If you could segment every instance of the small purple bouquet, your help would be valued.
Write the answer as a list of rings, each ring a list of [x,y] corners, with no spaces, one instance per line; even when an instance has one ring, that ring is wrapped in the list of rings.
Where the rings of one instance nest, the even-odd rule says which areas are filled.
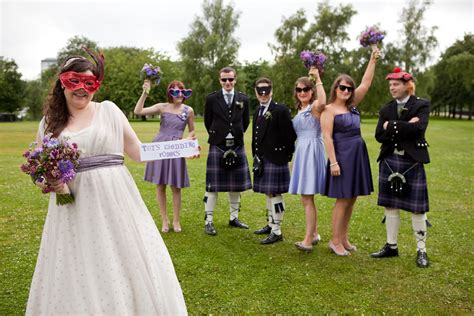
[[[156,66],[156,67],[151,64],[149,64],[145,63],[141,71],[141,77],[142,79],[146,79],[151,81],[158,85],[160,82],[162,74],[162,72],[159,66]],[[149,94],[150,90],[148,87],[145,91],[146,94]]]
[[[42,146],[35,148],[36,142],[31,143],[28,150],[22,155],[28,161],[20,166],[21,171],[31,176],[34,183],[40,183],[43,193],[48,193],[53,191],[52,182],[65,184],[63,192],[57,192],[56,199],[56,205],[62,205],[74,202],[74,197],[66,184],[73,180],[76,174],[76,171],[79,165],[79,158],[80,154],[76,143],[68,143],[66,138],[54,138],[49,134],[44,137]]]
[[[326,62],[327,58],[322,52],[318,52],[316,53],[309,51],[302,51],[300,54],[300,58],[303,62],[305,67],[309,69],[313,66],[317,68],[319,72],[320,75],[322,75],[324,71],[324,63]],[[314,79],[313,76],[309,76],[312,81],[315,81],[315,77]]]
[[[372,46],[381,43],[385,36],[384,32],[380,31],[377,26],[370,26],[372,27],[367,27],[365,31],[364,31],[359,35],[359,39],[360,43],[363,47]]]

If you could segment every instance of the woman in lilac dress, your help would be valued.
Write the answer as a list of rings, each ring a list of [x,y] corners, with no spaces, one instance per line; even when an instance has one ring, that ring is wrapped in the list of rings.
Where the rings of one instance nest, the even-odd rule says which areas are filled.
[[[372,178],[367,150],[365,143],[361,136],[360,129],[360,115],[356,108],[366,94],[373,80],[376,62],[380,55],[378,48],[374,47],[366,70],[360,85],[356,88],[354,80],[349,76],[345,74],[338,76],[332,86],[328,103],[321,116],[321,123],[324,141],[328,157],[325,195],[336,199],[332,215],[332,238],[329,243],[329,248],[338,256],[349,256],[351,251],[355,251],[356,247],[350,243],[348,238],[349,224],[355,202],[359,195],[369,195],[373,190]]]
[[[315,84],[307,77],[302,77],[296,80],[294,91],[294,97],[296,101],[297,114],[293,119],[293,126],[297,135],[296,147],[292,165],[292,170],[289,191],[290,194],[300,194],[302,203],[305,210],[306,224],[306,233],[304,239],[295,243],[296,248],[302,251],[310,252],[320,240],[317,227],[317,211],[314,199],[314,195],[323,193],[325,184],[325,169],[326,163],[320,123],[321,112],[323,111],[326,103],[326,95],[320,78],[318,68],[312,67],[309,72],[315,79]]]
[[[185,89],[184,84],[178,81],[172,81],[168,86],[168,102],[164,103],[158,103],[149,107],[144,108],[144,104],[151,84],[150,80],[145,80],[143,86],[143,92],[135,107],[134,113],[138,115],[147,115],[160,114],[161,118],[160,123],[160,130],[157,136],[153,140],[153,142],[161,142],[182,139],[185,128],[188,124],[189,137],[194,138],[194,113],[192,108],[184,104],[183,101],[191,96],[191,89]],[[173,197],[173,230],[180,233],[181,229],[179,218],[181,206],[181,188],[190,187],[185,158],[177,158],[173,159],[166,159],[147,162],[144,179],[157,185],[157,198],[162,218],[162,232],[168,233],[170,224],[168,217],[166,198],[166,187],[168,184],[171,188]]]

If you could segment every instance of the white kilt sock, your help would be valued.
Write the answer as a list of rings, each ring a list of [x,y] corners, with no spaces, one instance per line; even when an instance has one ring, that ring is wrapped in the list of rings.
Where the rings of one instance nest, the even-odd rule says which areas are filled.
[[[205,204],[205,223],[207,224],[211,222],[213,222],[213,212],[216,205],[218,196],[217,192],[206,192],[203,200]]]
[[[283,219],[284,207],[283,199],[282,195],[278,195],[276,196],[271,198],[272,208],[272,213],[273,221],[272,232],[277,235],[281,235],[281,224]]]
[[[396,246],[397,244],[397,239],[400,226],[400,211],[401,210],[397,209],[386,208],[385,210],[385,214],[386,218],[385,220],[387,237],[387,242],[388,244]],[[395,248],[397,247],[393,247],[391,248]]]
[[[417,214],[413,213],[412,216],[412,225],[417,243],[417,250],[419,251],[426,252],[427,227],[426,222],[426,215],[424,214]]]
[[[230,219],[231,221],[238,217],[238,215],[240,207],[240,192],[228,192],[230,209]]]

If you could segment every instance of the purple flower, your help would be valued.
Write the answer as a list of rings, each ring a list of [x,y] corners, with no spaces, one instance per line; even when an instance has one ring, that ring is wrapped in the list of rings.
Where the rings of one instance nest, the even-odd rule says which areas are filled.
[[[308,69],[314,66],[319,69],[320,72],[322,72],[324,68],[324,64],[327,58],[324,54],[320,52],[318,53],[314,53],[310,51],[302,51],[300,54],[300,58],[304,63],[305,67]]]
[[[59,170],[63,173],[67,173],[68,172],[74,168],[74,164],[69,160],[62,160],[58,162],[58,166]]]
[[[366,47],[372,44],[377,44],[381,43],[385,36],[384,32],[380,31],[376,26],[371,26],[373,27],[369,27],[359,35],[359,40],[360,44],[364,47]]]
[[[153,81],[157,84],[160,82],[162,73],[160,67],[156,66],[156,67],[151,64],[146,64],[145,63],[143,67],[142,66],[141,75],[143,79],[147,79]]]

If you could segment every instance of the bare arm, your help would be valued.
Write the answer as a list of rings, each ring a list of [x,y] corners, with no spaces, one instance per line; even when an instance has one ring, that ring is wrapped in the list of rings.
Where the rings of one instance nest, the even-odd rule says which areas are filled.
[[[316,80],[316,83],[317,99],[313,102],[312,107],[312,115],[315,117],[319,118],[326,104],[326,94],[319,74],[319,70],[315,67],[311,67],[309,74],[313,76]]]
[[[189,108],[188,126],[188,131],[189,133],[188,138],[195,139],[194,119],[194,117],[195,117],[193,109],[190,106]]]
[[[362,101],[369,89],[373,80],[376,64],[377,61],[380,57],[380,50],[374,46],[370,59],[363,77],[360,85],[355,89],[354,105],[356,106]]]
[[[323,134],[323,138],[330,165],[331,175],[336,176],[340,176],[340,169],[337,163],[337,158],[335,152],[332,134],[333,134],[334,120],[334,115],[333,111],[329,109],[324,111],[321,115],[321,125]]]
[[[151,85],[151,83],[149,80],[145,80],[143,86],[143,91],[139,99],[136,104],[134,111],[135,114],[143,116],[147,115],[151,115],[160,113],[165,103],[158,103],[149,107],[144,108],[144,104],[146,99],[148,95],[145,91],[148,86],[148,89]]]
[[[141,142],[125,116],[123,116],[123,120],[124,146],[124,150],[127,155],[133,160],[137,162],[140,162],[140,148]]]

